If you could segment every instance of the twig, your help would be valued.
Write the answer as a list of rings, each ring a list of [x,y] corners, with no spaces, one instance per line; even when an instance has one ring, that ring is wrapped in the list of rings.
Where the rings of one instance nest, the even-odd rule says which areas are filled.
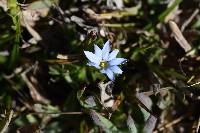
[[[48,112],[50,113],[46,112],[31,112],[33,113],[28,113],[33,115],[46,114],[48,115],[53,114],[66,115],[80,115],[85,113],[83,112],[64,112],[52,113]]]
[[[43,114],[46,115],[44,114],[48,115],[52,115],[54,114],[61,115],[81,115],[87,113],[85,112],[32,112],[27,114],[38,115]],[[105,113],[100,113],[101,115],[105,115]]]
[[[186,116],[182,116],[178,118],[167,124],[162,126],[162,127],[153,132],[153,133],[157,133],[164,130],[165,129],[171,127],[176,124],[183,120],[185,117]]]
[[[199,9],[196,9],[189,18],[185,21],[181,27],[181,31],[185,31],[184,30],[191,22],[199,12]]]
[[[63,22],[53,17],[49,16],[48,18],[51,20],[53,20],[61,25],[63,25]]]
[[[198,133],[200,128],[200,116],[198,122],[198,123],[196,131],[196,133]]]
[[[179,67],[181,71],[184,75],[184,76],[188,76],[187,75],[184,71],[182,66],[182,62],[184,59],[184,57],[182,58],[179,60],[178,59]]]

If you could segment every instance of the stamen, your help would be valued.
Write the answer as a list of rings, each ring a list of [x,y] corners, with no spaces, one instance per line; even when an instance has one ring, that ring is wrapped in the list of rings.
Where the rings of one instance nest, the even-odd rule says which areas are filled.
[[[103,68],[107,68],[108,67],[108,63],[105,61],[101,61],[100,63],[100,67]]]

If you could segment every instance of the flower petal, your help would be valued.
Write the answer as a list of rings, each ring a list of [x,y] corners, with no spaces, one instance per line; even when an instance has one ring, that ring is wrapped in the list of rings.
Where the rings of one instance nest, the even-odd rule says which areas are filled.
[[[117,66],[113,66],[109,67],[112,71],[113,72],[117,74],[122,74],[123,71]]]
[[[119,51],[120,50],[116,49],[114,50],[109,54],[108,61],[112,60],[112,59],[116,58],[117,55]]]
[[[100,63],[100,61],[96,55],[91,52],[87,51],[84,51],[85,56],[91,61],[89,62],[91,62],[95,63],[99,65]]]
[[[106,73],[105,69],[100,70],[101,73],[105,74]]]
[[[114,78],[114,73],[108,68],[105,70],[106,74],[110,80],[114,81],[115,77]]]
[[[122,58],[116,58],[114,59],[110,61],[109,62],[110,67],[111,66],[118,65],[126,61],[126,59]]]
[[[95,54],[99,60],[102,60],[102,50],[96,45],[94,45]]]
[[[104,45],[103,49],[102,50],[102,54],[103,60],[106,60],[107,61],[109,55],[110,49],[110,44],[109,39]]]
[[[100,66],[98,64],[91,62],[87,63],[88,66],[93,66],[98,69],[100,69]]]

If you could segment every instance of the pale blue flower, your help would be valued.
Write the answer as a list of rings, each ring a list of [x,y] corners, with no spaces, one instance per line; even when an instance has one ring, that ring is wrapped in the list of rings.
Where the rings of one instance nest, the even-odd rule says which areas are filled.
[[[100,70],[100,72],[107,75],[110,80],[114,81],[115,77],[114,75],[117,74],[122,74],[123,71],[117,66],[123,63],[128,60],[121,58],[116,58],[117,55],[119,51],[120,50],[116,49],[111,52],[110,51],[110,43],[108,40],[104,45],[102,50],[96,45],[94,45],[94,53],[88,51],[84,51],[85,56],[88,58],[89,62],[87,65],[96,67],[96,68]]]

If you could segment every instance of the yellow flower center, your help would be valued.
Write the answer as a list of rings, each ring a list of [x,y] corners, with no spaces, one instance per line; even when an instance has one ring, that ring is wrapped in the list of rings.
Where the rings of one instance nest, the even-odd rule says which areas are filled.
[[[103,70],[103,68],[107,68],[108,67],[108,63],[106,61],[102,61],[100,62],[100,66]]]

